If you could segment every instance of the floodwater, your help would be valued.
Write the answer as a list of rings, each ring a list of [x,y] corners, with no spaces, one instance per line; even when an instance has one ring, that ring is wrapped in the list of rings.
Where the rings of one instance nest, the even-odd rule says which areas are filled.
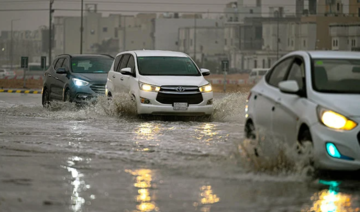
[[[0,94],[0,211],[70,211],[74,212],[87,211],[161,211],[166,212],[187,211],[211,212],[218,211],[327,211],[360,211],[360,181],[352,173],[339,176],[319,176],[312,172],[312,168],[304,162],[307,158],[298,157],[294,148],[284,146],[275,141],[264,147],[261,152],[270,152],[267,157],[257,158],[252,154],[250,142],[243,139],[244,105],[247,94],[217,95],[213,120],[168,118],[159,117],[140,119],[134,115],[132,102],[125,97],[116,97],[113,101],[101,100],[96,104],[80,109],[70,104],[59,103],[53,104],[50,110],[41,108],[41,95],[7,94]]]

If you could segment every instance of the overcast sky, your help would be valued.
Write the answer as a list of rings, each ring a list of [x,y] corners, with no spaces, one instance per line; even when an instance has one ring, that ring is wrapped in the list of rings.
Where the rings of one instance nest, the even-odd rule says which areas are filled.
[[[150,11],[198,11],[223,12],[226,3],[231,1],[221,0],[84,0],[84,4],[97,2],[99,10],[133,10],[137,11],[141,10]],[[21,20],[13,22],[14,30],[25,30],[23,29],[32,30],[36,29],[42,25],[48,25],[48,11],[15,11],[5,11],[0,11],[0,30],[10,30],[12,19],[21,19]],[[49,0],[0,0],[0,10],[18,9],[43,9],[48,10],[49,6]],[[54,9],[80,9],[80,0],[55,0]],[[68,12],[62,11],[55,11],[55,16],[69,15],[70,16],[79,16],[81,12],[77,11]],[[155,2],[164,2],[169,4],[152,4]],[[144,2],[140,4],[130,4],[134,2]],[[115,2],[129,2],[127,3],[113,3]],[[182,3],[180,4],[172,4],[174,3]],[[202,5],[195,5],[196,3]],[[145,2],[150,4],[144,4]]]

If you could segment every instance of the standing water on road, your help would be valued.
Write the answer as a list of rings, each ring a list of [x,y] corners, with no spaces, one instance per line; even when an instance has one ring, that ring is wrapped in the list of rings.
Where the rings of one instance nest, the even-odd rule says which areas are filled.
[[[0,211],[81,211],[358,211],[360,193],[352,188],[360,185],[356,181],[346,180],[344,182],[319,179],[309,177],[300,169],[288,169],[289,166],[303,165],[297,158],[292,156],[292,147],[271,147],[277,155],[279,150],[286,152],[282,158],[286,166],[269,172],[267,168],[271,162],[254,159],[252,153],[243,155],[247,142],[243,139],[244,109],[247,94],[233,94],[217,98],[214,103],[215,110],[211,121],[205,119],[179,118],[163,119],[165,118],[143,119],[136,118],[133,102],[125,96],[117,96],[111,101],[100,99],[97,104],[79,109],[69,103],[54,103],[50,110],[41,108],[39,96],[21,95],[12,96],[0,95],[0,165]],[[262,151],[272,149],[265,145]]]

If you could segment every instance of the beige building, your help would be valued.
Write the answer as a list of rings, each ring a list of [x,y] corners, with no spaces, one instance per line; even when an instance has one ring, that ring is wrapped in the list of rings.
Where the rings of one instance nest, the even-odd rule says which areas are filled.
[[[349,51],[359,51],[360,49],[360,22],[356,23],[346,24],[330,24],[330,31],[332,50]]]
[[[350,15],[355,16],[356,16],[360,17],[360,1],[358,0],[349,0],[350,7],[349,10]]]

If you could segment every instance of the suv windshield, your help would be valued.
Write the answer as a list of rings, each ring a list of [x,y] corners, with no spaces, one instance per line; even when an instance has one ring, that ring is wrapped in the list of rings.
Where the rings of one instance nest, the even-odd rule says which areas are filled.
[[[201,75],[197,68],[191,59],[186,57],[138,57],[138,70],[141,75],[146,75],[169,76],[201,76]]]
[[[112,58],[104,57],[75,57],[71,59],[71,66],[72,72],[77,73],[108,73],[111,67],[113,60]]]
[[[360,60],[348,59],[313,59],[313,65],[312,76],[313,86],[316,91],[330,93],[360,93]]]

